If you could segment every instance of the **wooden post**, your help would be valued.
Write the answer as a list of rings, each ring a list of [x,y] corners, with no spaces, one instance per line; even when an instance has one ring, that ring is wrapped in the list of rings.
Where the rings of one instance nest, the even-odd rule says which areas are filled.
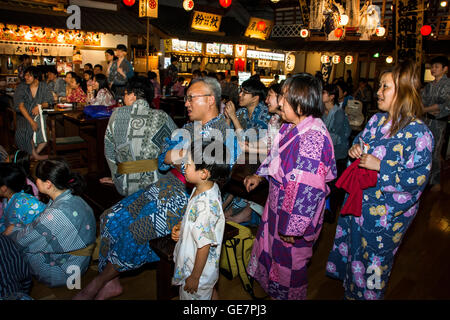
[[[147,17],[147,30],[146,47],[146,74],[149,71],[148,68],[149,50],[149,26],[150,28],[149,23],[149,17]]]

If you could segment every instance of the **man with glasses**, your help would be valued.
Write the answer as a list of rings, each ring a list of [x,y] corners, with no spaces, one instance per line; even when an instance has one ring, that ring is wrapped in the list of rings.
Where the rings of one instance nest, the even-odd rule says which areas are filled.
[[[247,138],[249,142],[255,142],[263,138],[267,131],[270,118],[268,108],[264,102],[267,90],[265,86],[261,81],[251,77],[250,79],[243,82],[239,91],[239,104],[241,108],[236,111],[234,104],[230,100],[225,106],[224,113],[232,128],[235,129],[237,136],[241,139]],[[259,224],[260,217],[258,216],[263,212],[263,207],[255,203],[240,198],[227,195],[224,204],[224,210],[226,218],[238,223],[244,223],[250,220],[250,224]],[[253,129],[255,134],[250,134]]]

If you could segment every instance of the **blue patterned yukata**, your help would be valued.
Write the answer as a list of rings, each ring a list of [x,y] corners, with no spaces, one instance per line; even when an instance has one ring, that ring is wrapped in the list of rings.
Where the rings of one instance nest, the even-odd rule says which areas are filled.
[[[20,228],[16,228],[10,236],[21,248],[22,253],[26,258],[30,266],[32,274],[41,282],[50,287],[66,285],[68,279],[73,273],[73,266],[78,266],[82,275],[87,270],[91,257],[86,255],[76,255],[71,253],[85,248],[94,243],[96,236],[96,224],[92,209],[83,199],[72,194],[70,190],[66,190],[54,200],[50,200],[45,210],[32,223]]]
[[[383,299],[393,264],[395,255],[407,230],[414,218],[418,210],[420,197],[426,185],[430,175],[433,145],[434,141],[430,131],[423,121],[415,119],[390,138],[389,133],[391,122],[385,124],[388,114],[379,112],[371,118],[366,127],[355,139],[353,144],[358,143],[360,136],[370,147],[368,152],[381,160],[380,169],[376,186],[363,190],[362,213],[360,217],[349,215],[339,217],[334,243],[327,262],[326,271],[327,275],[342,280],[346,299]]]
[[[171,139],[167,139],[162,152],[158,159],[160,171],[172,170],[163,175],[156,183],[151,184],[147,187],[132,194],[104,212],[101,217],[101,240],[99,260],[100,273],[109,261],[117,271],[121,272],[135,269],[146,263],[160,260],[158,256],[152,251],[149,245],[149,240],[167,235],[171,232],[172,228],[183,218],[189,198],[189,191],[185,184],[176,176],[181,174],[170,166],[164,163],[164,159],[168,151],[174,149],[181,149],[186,142],[180,132],[188,133],[191,140],[201,137],[208,138],[219,132],[225,137],[226,131],[229,127],[223,115],[219,115],[202,126],[194,127],[194,123],[188,123],[183,127],[184,131],[174,132]]]

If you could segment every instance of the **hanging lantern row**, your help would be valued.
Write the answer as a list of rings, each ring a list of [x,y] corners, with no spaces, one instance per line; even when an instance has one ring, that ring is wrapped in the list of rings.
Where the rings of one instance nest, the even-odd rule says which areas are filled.
[[[341,57],[338,55],[333,55],[331,59],[331,62],[335,64],[339,64],[341,61]],[[344,62],[349,65],[352,64],[354,59],[353,56],[349,55],[348,55],[344,57]],[[329,63],[330,61],[330,56],[326,55],[322,55],[320,60],[322,64]]]
[[[194,1],[192,0],[184,0],[183,3],[183,8],[187,11],[191,11],[194,7]]]

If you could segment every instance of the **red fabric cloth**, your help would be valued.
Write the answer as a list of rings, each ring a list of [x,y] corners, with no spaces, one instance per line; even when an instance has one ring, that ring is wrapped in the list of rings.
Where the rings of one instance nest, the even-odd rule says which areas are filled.
[[[361,160],[357,159],[344,171],[336,183],[336,187],[343,189],[349,194],[347,200],[341,210],[341,214],[344,215],[351,214],[358,217],[361,216],[362,210],[363,190],[376,185],[377,183],[377,171],[367,169],[358,167]]]

